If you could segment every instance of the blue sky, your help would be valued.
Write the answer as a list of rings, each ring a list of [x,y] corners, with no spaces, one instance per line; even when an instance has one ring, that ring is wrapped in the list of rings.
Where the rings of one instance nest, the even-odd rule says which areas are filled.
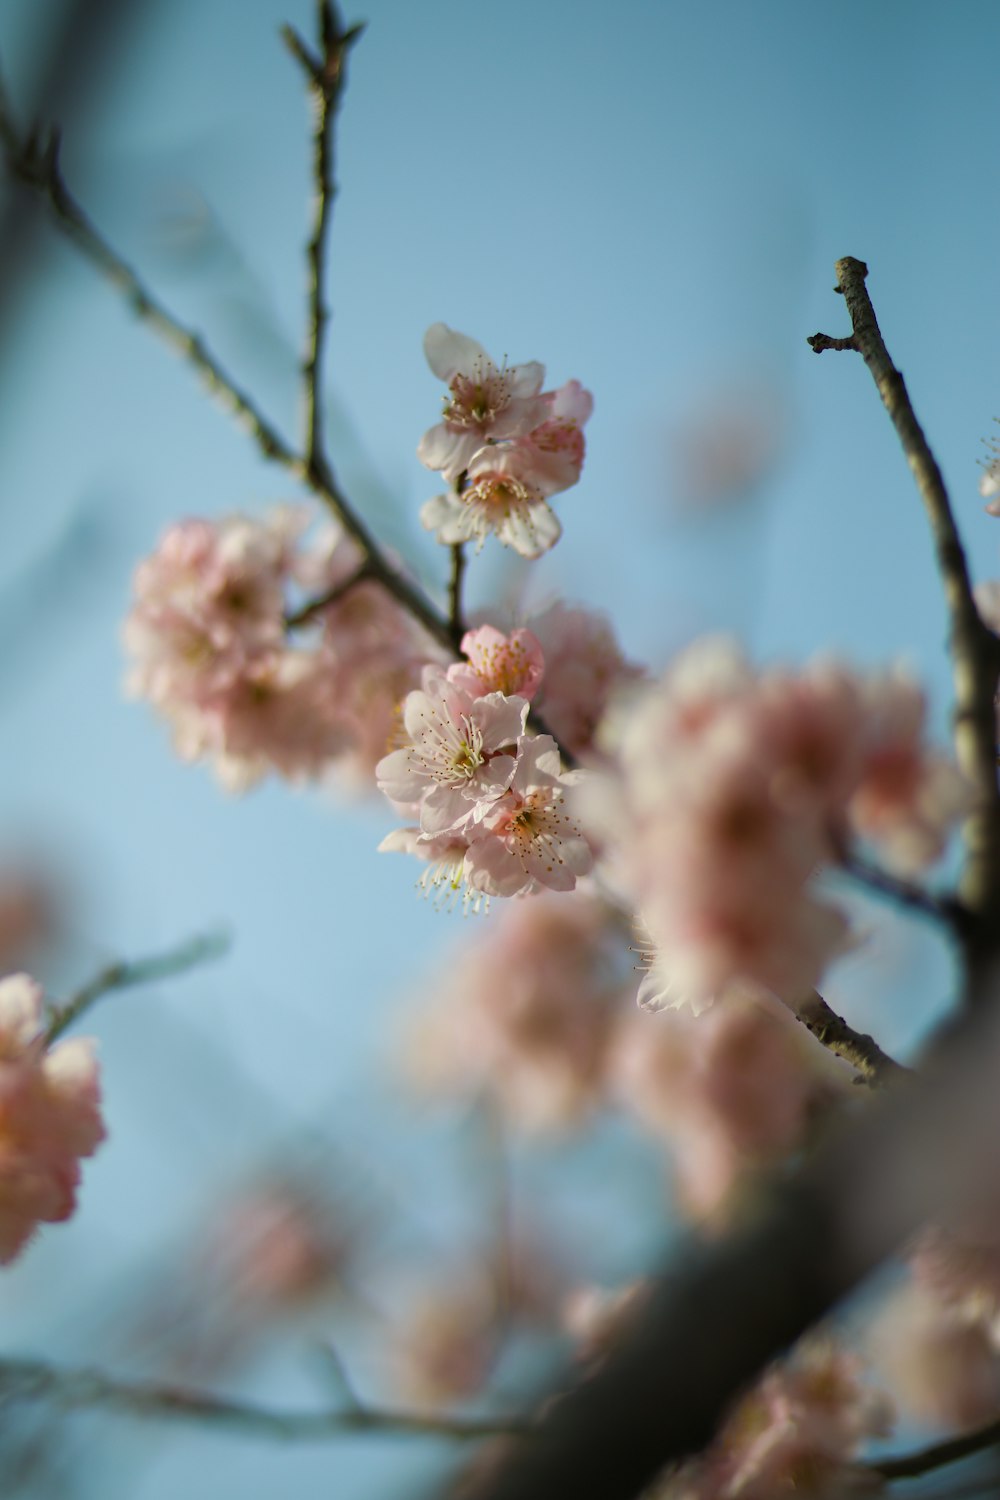
[[[526,581],[531,599],[563,594],[609,611],[630,654],[655,664],[700,629],[738,629],[760,659],[831,649],[872,664],[902,655],[924,674],[941,719],[949,701],[943,615],[919,503],[870,379],[856,357],[811,354],[806,334],[846,332],[844,309],[831,290],[837,256],[865,258],[881,326],[951,486],[977,578],[1000,574],[1000,524],[982,516],[975,467],[999,404],[995,74],[1000,14],[988,0],[942,5],[850,0],[834,9],[787,0],[622,1],[613,14],[589,0],[509,0],[504,6],[372,0],[347,19],[366,19],[341,120],[331,274],[330,380],[339,471],[391,540],[440,585],[443,557],[415,521],[433,483],[413,453],[440,395],[420,353],[424,328],[440,318],[513,360],[544,359],[553,384],[577,376],[596,394],[584,481],[558,501],[566,536]],[[107,954],[142,954],[221,921],[237,939],[228,962],[144,999],[110,1000],[97,1017],[115,1140],[88,1170],[80,1222],[46,1236],[1,1291],[13,1347],[57,1349],[54,1327],[71,1304],[69,1267],[89,1286],[163,1241],[284,1120],[330,1119],[365,1160],[398,1149],[373,1076],[394,1005],[462,936],[461,924],[417,902],[406,862],[374,855],[390,811],[272,787],[228,801],[202,769],[179,766],[151,713],[122,699],[119,631],[134,563],[176,516],[259,508],[296,493],[69,249],[47,236],[38,274],[25,289],[0,412],[0,612],[7,640],[0,675],[7,716],[0,807],[7,847],[49,850],[75,894],[78,938],[59,981],[67,984]],[[309,28],[311,6],[270,0],[173,0],[148,7],[97,108],[66,137],[65,169],[102,225],[181,316],[198,325],[288,433],[296,433],[308,175],[307,116],[296,68],[276,37],[282,20]],[[685,432],[721,403],[739,416],[763,401],[781,429],[776,461],[750,493],[702,510],[681,507],[677,454]],[[213,1493],[254,1499],[358,1461],[334,1450],[292,1454],[176,1434],[130,1493],[159,1500],[196,1464],[213,1463]],[[897,1045],[913,1035],[946,987],[946,968],[930,940],[885,917],[877,950],[895,986],[879,1013]],[[0,56],[15,99],[24,93],[53,5],[0,0]],[[277,1116],[245,1103],[238,1131],[220,1129],[234,1097],[200,1058],[205,1047],[229,1055]],[[492,545],[471,570],[473,603],[518,582]],[[873,987],[856,962],[836,993],[846,1007]],[[54,1276],[61,1291],[39,1316]]]

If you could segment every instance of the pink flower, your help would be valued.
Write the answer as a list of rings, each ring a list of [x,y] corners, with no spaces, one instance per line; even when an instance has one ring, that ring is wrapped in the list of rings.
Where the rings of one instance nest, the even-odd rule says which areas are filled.
[[[494,692],[521,697],[529,701],[536,695],[543,676],[543,655],[537,638],[527,629],[517,629],[506,635],[492,626],[484,625],[466,632],[461,642],[461,649],[469,663],[457,663],[448,668],[447,677],[474,698]]]
[[[23,973],[0,980],[0,1263],[8,1263],[20,1253],[40,1223],[64,1221],[73,1213],[80,1176],[79,1159],[92,1154],[106,1135],[101,1117],[97,1066],[91,1042],[80,1038],[62,1042],[46,1052],[44,1044],[41,987]]]
[[[530,629],[540,644],[545,663],[545,676],[538,693],[537,706],[558,742],[577,757],[593,753],[595,733],[615,693],[642,677],[642,669],[625,660],[608,619],[597,612],[557,602],[531,621]]]
[[[563,774],[557,745],[548,735],[521,740],[516,768],[508,790],[490,806],[471,833],[467,865],[471,885],[488,893],[507,896],[535,891],[544,887],[563,891],[572,890],[578,878],[590,872],[594,854],[567,800],[579,778],[577,773]]]
[[[480,449],[467,465],[467,480],[460,493],[450,492],[434,497],[421,508],[420,519],[425,529],[435,531],[441,544],[451,545],[474,541],[480,549],[489,533],[527,559],[535,559],[555,544],[563,528],[545,500],[546,490],[539,485],[536,469],[525,463],[518,447],[491,446]]]
[[[441,422],[424,434],[417,453],[426,467],[441,471],[448,482],[454,484],[483,444],[527,432],[550,418],[549,404],[539,397],[545,368],[536,362],[518,366],[496,365],[478,342],[437,322],[426,331],[423,348],[432,371],[449,386]]]
[[[534,485],[542,494],[551,495],[572,487],[579,481],[585,454],[585,442],[582,429],[593,411],[593,396],[574,379],[556,391],[545,393],[540,399],[546,403],[547,413],[544,421],[525,435],[515,438],[513,444],[518,456],[518,471],[525,482]]]
[[[423,834],[434,835],[465,830],[511,785],[516,763],[514,748],[524,729],[528,706],[524,699],[493,693],[474,699],[439,672],[429,670],[425,676],[425,688],[410,693],[404,702],[403,719],[408,745],[385,756],[376,767],[379,786],[395,803],[420,806],[420,824]]]

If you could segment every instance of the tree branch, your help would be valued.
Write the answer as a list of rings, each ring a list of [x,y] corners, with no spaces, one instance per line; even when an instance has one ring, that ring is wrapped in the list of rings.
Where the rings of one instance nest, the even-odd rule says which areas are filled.
[[[307,464],[313,471],[324,456],[323,423],[323,360],[326,334],[330,314],[325,295],[325,275],[328,234],[333,202],[337,192],[334,176],[334,122],[346,81],[346,57],[350,48],[364,30],[360,24],[343,31],[338,12],[330,0],[318,0],[319,30],[323,52],[321,57],[314,57],[305,42],[290,26],[283,29],[284,40],[305,71],[317,110],[313,141],[314,214],[307,252],[309,273],[307,350],[303,370],[306,417],[305,451]]]
[[[136,1416],[235,1429],[254,1436],[292,1441],[311,1441],[353,1433],[379,1433],[389,1436],[437,1437],[466,1441],[495,1436],[525,1434],[529,1429],[526,1423],[502,1417],[445,1416],[372,1408],[352,1400],[346,1408],[314,1411],[281,1411],[176,1385],[118,1380],[92,1368],[57,1368],[35,1360],[4,1359],[0,1361],[0,1401],[5,1406],[13,1402],[48,1401],[64,1410],[101,1408]]]
[[[463,543],[451,545],[451,564],[448,595],[448,616],[455,650],[459,650],[459,644],[466,631],[462,601],[462,585],[467,561]]]
[[[359,584],[373,576],[367,564],[363,563],[355,572],[297,609],[286,614],[284,622],[286,630],[297,630],[311,623],[314,619],[332,605],[338,602]]]
[[[870,1471],[888,1480],[913,1478],[967,1458],[975,1454],[1000,1444],[1000,1418],[976,1429],[905,1455],[887,1458],[867,1465]]]
[[[50,1007],[45,1036],[46,1045],[50,1046],[94,1004],[108,993],[175,976],[221,957],[229,950],[230,942],[225,935],[216,933],[198,936],[163,954],[137,960],[112,963],[101,970],[63,1006]]]
[[[866,287],[867,266],[848,256],[836,262],[837,291],[844,296],[853,327],[851,340],[835,340],[819,333],[808,340],[814,351],[852,347],[862,354],[896,430],[929,519],[950,620],[950,640],[955,686],[954,728],[957,760],[974,788],[977,806],[963,828],[967,856],[959,887],[960,898],[973,918],[958,934],[970,966],[988,965],[995,948],[996,909],[1000,900],[1000,792],[997,781],[997,725],[995,699],[1000,661],[1000,642],[983,621],[975,603],[963,549],[943,478],[910,402],[903,378],[889,358]]]
[[[856,1032],[815,990],[812,995],[797,1005],[794,1012],[797,1018],[820,1044],[851,1065],[874,1088],[912,1075],[912,1070],[901,1065],[881,1049],[871,1035]]]

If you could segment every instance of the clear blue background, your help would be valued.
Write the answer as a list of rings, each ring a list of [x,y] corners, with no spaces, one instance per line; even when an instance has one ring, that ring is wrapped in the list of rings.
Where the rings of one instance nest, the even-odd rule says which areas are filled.
[[[367,0],[341,122],[331,273],[330,381],[338,471],[381,529],[440,589],[445,559],[414,519],[435,486],[413,452],[440,399],[420,352],[425,326],[440,318],[513,360],[544,359],[553,384],[577,376],[596,394],[583,482],[557,501],[566,536],[527,578],[490,544],[471,573],[472,603],[524,588],[540,603],[560,593],[608,610],[630,655],[655,664],[700,629],[738,629],[760,660],[831,649],[868,664],[903,656],[925,676],[941,726],[949,703],[943,614],[921,505],[861,360],[809,352],[806,334],[848,331],[832,273],[837,256],[862,257],[884,333],[949,481],[977,578],[999,573],[1000,524],[982,516],[976,466],[999,403],[995,75],[1000,15],[994,3],[848,0],[834,8],[783,0],[623,1],[614,11],[587,0],[509,0],[501,7],[426,0]],[[216,1192],[284,1131],[316,1121],[333,1131],[359,1180],[385,1170],[433,1180],[378,1072],[396,1008],[468,932],[413,898],[411,867],[373,852],[392,820],[389,810],[268,786],[242,801],[227,800],[203,769],[179,765],[151,712],[122,700],[119,631],[135,563],[174,517],[262,507],[297,493],[66,245],[45,234],[38,274],[24,289],[0,407],[1,825],[6,848],[48,852],[73,895],[76,938],[53,980],[67,988],[107,955],[141,955],[220,922],[236,934],[231,959],[183,981],[108,1001],[92,1020],[102,1046],[112,1140],[87,1171],[79,1219],[46,1235],[0,1286],[7,1347],[100,1359],[99,1308],[150,1257],[183,1240]],[[299,73],[276,36],[285,19],[309,33],[312,9],[300,0],[176,0],[142,8],[99,101],[67,134],[65,169],[100,224],[293,436],[301,418],[295,371],[303,330],[309,125]],[[418,1460],[349,1443],[301,1451],[169,1429],[127,1481],[136,1500],[190,1492],[251,1499],[288,1492],[404,1493]],[[912,1041],[947,990],[947,965],[930,937],[875,907],[871,948],[832,980],[831,999],[898,1049]],[[682,443],[721,404],[737,422],[763,405],[780,431],[774,462],[752,487],[713,506],[683,506]],[[28,97],[39,48],[59,6],[0,0],[0,56],[15,99]],[[305,1400],[315,1389],[294,1357],[259,1378],[264,1399]]]

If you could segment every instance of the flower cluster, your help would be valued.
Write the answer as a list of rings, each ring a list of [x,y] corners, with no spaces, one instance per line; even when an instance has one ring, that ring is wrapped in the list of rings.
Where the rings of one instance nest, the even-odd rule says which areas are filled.
[[[899,671],[864,677],[824,660],[799,671],[754,672],[735,644],[714,638],[697,642],[677,658],[663,680],[607,726],[616,766],[591,799],[593,824],[606,844],[610,867],[634,900],[649,938],[649,968],[639,998],[654,1006],[689,1003],[697,1010],[735,985],[756,985],[791,1003],[810,991],[845,940],[847,923],[840,911],[816,895],[812,876],[822,864],[840,860],[854,838],[874,839],[892,869],[909,874],[939,856],[954,820],[968,807],[968,791],[955,766],[923,743],[924,700],[918,687]]]
[[[429,883],[486,895],[519,896],[546,888],[567,891],[593,866],[592,850],[573,812],[574,791],[581,773],[563,771],[557,743],[550,736],[527,733],[528,696],[535,689],[541,667],[540,651],[528,632],[517,632],[509,640],[488,626],[466,636],[462,644],[468,660],[443,669],[433,666],[424,668],[422,687],[408,694],[403,704],[401,745],[383,758],[375,769],[379,786],[401,811],[418,819],[417,826],[392,833],[381,847],[418,853],[432,864]],[[493,687],[498,681],[525,691],[509,692]]]
[[[536,362],[517,366],[495,365],[478,342],[439,323],[428,329],[423,346],[432,371],[449,386],[441,421],[424,434],[417,451],[426,467],[440,472],[451,489],[427,502],[421,513],[422,523],[446,545],[475,540],[480,546],[490,532],[526,558],[536,558],[558,541],[562,527],[546,500],[578,482],[584,458],[583,426],[592,412],[593,397],[574,380],[554,391],[543,392],[544,367]]]
[[[135,604],[124,626],[125,645],[133,661],[126,688],[152,702],[171,724],[178,753],[186,760],[208,759],[228,790],[244,790],[270,771],[296,781],[321,776],[333,767],[369,773],[386,746],[399,698],[419,680],[420,666],[437,653],[422,631],[380,586],[364,579],[349,585],[361,562],[357,547],[348,537],[334,531],[307,548],[301,540],[307,520],[301,511],[284,507],[260,521],[237,515],[218,520],[190,519],[172,526],[135,575]],[[289,643],[285,606],[291,589],[310,587],[327,594],[339,583],[347,591],[313,618],[318,627],[305,647]]]
[[[46,1050],[41,987],[26,974],[16,974],[0,981],[0,1263],[7,1264],[21,1252],[40,1223],[65,1221],[75,1208],[81,1158],[93,1154],[105,1135],[100,1109],[98,1070],[91,1041],[73,1038]]]

